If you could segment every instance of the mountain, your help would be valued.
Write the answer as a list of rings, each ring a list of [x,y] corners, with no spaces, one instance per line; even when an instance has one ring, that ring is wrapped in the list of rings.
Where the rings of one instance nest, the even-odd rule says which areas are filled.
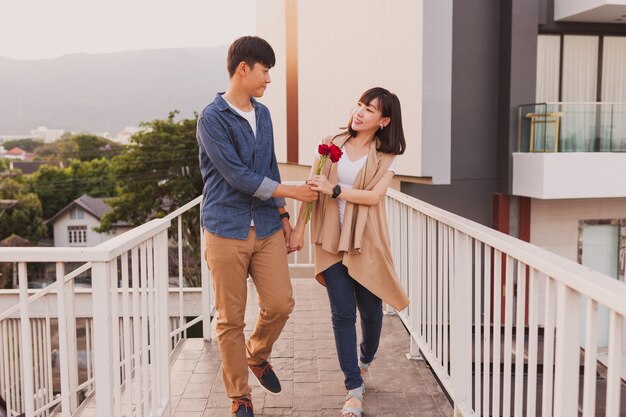
[[[17,60],[0,57],[0,133],[7,134],[27,133],[38,126],[72,131],[107,132],[116,133],[126,126],[135,126],[140,122],[166,117],[170,111],[178,109],[181,117],[192,117],[194,111],[198,112],[212,100],[217,91],[223,91],[227,86],[226,59],[227,46],[210,48],[144,50],[102,54],[72,54],[53,59],[37,60]]]

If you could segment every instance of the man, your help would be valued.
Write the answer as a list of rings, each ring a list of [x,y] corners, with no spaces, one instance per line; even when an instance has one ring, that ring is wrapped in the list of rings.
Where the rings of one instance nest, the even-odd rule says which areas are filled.
[[[308,185],[294,186],[282,185],[274,150],[272,122],[267,108],[254,99],[262,96],[270,81],[269,70],[275,63],[275,55],[270,45],[261,38],[248,36],[237,39],[228,50],[227,63],[229,82],[226,93],[218,93],[214,101],[203,110],[198,121],[197,136],[200,152],[200,166],[204,182],[202,212],[202,222],[206,246],[205,258],[211,271],[215,292],[217,315],[216,332],[222,360],[223,380],[226,392],[232,401],[232,414],[238,417],[253,417],[250,387],[248,383],[248,367],[252,370],[262,386],[273,395],[281,392],[280,382],[268,361],[273,344],[278,338],[293,308],[292,289],[288,270],[287,255],[292,228],[286,211],[284,196],[308,202],[317,200],[317,192],[311,191]],[[259,295],[260,314],[247,343],[243,334],[248,275],[250,275]]]

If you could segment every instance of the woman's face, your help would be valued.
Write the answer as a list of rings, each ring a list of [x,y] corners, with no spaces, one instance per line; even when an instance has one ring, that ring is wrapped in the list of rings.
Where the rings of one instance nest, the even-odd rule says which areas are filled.
[[[355,131],[361,133],[374,133],[382,126],[386,126],[389,122],[389,117],[383,117],[381,112],[378,107],[378,99],[374,99],[368,105],[359,101],[353,111],[352,117],[351,128]]]

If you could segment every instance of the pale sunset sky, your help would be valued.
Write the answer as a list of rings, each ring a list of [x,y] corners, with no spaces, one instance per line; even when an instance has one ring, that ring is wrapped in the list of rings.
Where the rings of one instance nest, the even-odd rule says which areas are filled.
[[[144,49],[203,47],[225,45],[240,36],[254,34],[256,30],[256,0],[8,0],[0,2],[0,56],[18,59],[47,59],[73,53],[102,53]]]

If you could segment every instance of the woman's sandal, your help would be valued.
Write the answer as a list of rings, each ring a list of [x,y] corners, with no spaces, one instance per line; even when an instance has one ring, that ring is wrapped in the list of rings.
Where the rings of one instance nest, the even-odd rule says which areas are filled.
[[[362,413],[362,405],[358,407],[348,407],[345,403],[342,409],[342,417],[361,417]],[[346,402],[352,398],[354,398],[358,400],[362,403],[365,390],[364,384],[363,386],[348,391],[346,398]]]

